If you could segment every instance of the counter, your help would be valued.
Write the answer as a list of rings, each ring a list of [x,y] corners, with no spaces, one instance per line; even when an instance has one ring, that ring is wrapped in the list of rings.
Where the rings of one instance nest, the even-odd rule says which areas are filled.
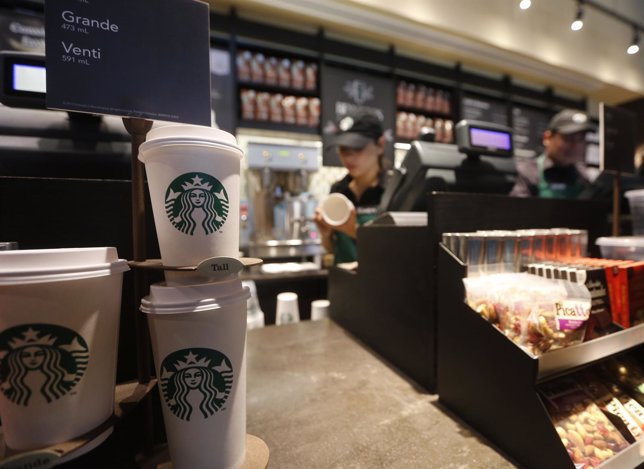
[[[383,361],[334,322],[324,320],[251,330],[248,334],[248,391],[247,412],[248,432],[262,438],[270,448],[270,468],[287,469],[320,469],[349,468],[353,469],[486,468],[503,469],[516,467],[438,403],[438,396],[428,394]]]

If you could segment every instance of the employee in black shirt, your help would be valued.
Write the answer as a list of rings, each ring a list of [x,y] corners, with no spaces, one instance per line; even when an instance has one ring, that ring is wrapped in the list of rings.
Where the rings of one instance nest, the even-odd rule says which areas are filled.
[[[524,197],[535,196],[546,198],[576,198],[591,182],[584,160],[586,149],[586,133],[596,128],[584,112],[570,109],[566,109],[558,113],[551,119],[543,137],[544,153],[535,158],[517,160],[517,168],[518,174],[516,183],[509,195]]]
[[[335,146],[341,161],[348,173],[345,177],[332,185],[330,192],[338,192],[343,194],[354,204],[355,208],[347,222],[340,226],[332,227],[323,220],[320,211],[316,211],[315,220],[325,248],[328,252],[334,252],[334,263],[349,262],[357,259],[356,238],[358,226],[374,218],[384,190],[383,176],[384,176],[383,164],[385,140],[381,121],[375,114],[361,113],[355,116],[347,116],[340,121],[332,142]]]

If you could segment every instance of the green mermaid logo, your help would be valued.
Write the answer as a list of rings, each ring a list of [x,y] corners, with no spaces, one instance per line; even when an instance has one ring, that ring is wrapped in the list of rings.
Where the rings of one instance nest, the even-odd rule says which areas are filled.
[[[160,384],[164,400],[173,414],[183,420],[190,421],[193,416],[193,408],[198,408],[202,417],[206,419],[221,410],[231,391],[233,380],[233,371],[231,362],[225,355],[218,351],[204,348],[190,348],[176,351],[166,357],[162,362]]]
[[[223,184],[212,176],[199,172],[186,173],[178,177],[171,183],[166,192],[165,201],[166,214],[173,226],[183,233],[193,236],[199,227],[207,235],[211,234],[220,229],[226,220],[229,212],[229,199]]]
[[[87,344],[83,338],[71,329],[51,324],[28,324],[7,329],[0,334],[0,390],[11,402],[25,407],[38,396],[42,396],[48,404],[67,394],[83,377],[89,361],[89,352]]]

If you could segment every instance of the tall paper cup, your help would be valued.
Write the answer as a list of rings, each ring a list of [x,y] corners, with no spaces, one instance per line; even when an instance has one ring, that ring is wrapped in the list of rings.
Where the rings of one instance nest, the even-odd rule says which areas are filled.
[[[246,303],[250,293],[237,278],[225,281],[198,285],[172,286],[157,284],[151,286],[150,295],[142,300],[141,310],[149,315],[150,332],[162,403],[162,409],[173,469],[237,469],[244,460],[246,431],[246,374],[245,351],[246,329]]]
[[[207,258],[217,256],[238,257],[239,243],[240,160],[243,154],[233,135],[218,129],[191,125],[169,125],[153,129],[148,133],[147,140],[140,147],[139,160],[145,164],[153,212],[163,264],[167,266],[192,266]]]
[[[119,320],[123,271],[129,270],[126,261],[118,259],[116,248],[82,248],[76,249],[31,250],[0,252],[0,415],[7,447],[18,450],[34,449],[67,441],[94,429],[107,420],[113,412]]]

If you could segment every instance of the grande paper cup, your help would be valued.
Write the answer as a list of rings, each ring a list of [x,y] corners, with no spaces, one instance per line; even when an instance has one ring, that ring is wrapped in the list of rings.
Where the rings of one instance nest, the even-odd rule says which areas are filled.
[[[82,248],[77,249],[28,250],[0,252],[0,415],[7,447],[18,450],[34,449],[67,441],[94,429],[107,420],[113,412],[119,320],[123,271],[129,270],[126,261],[118,259],[116,248]]]
[[[347,222],[354,207],[353,203],[345,196],[340,193],[332,193],[321,203],[321,213],[323,218],[326,223],[332,226],[340,226]]]
[[[165,266],[192,266],[207,258],[217,256],[238,257],[239,243],[240,160],[243,154],[233,135],[218,129],[191,125],[169,125],[153,129],[148,133],[147,140],[140,147],[139,160],[145,164],[153,212],[162,260]]]
[[[173,469],[237,469],[244,460],[246,431],[246,374],[245,351],[246,329],[246,307],[249,291],[237,278],[225,281],[198,285],[172,286],[157,284],[151,286],[150,295],[142,300],[141,311],[148,313],[153,352],[159,383],[163,415]]]

